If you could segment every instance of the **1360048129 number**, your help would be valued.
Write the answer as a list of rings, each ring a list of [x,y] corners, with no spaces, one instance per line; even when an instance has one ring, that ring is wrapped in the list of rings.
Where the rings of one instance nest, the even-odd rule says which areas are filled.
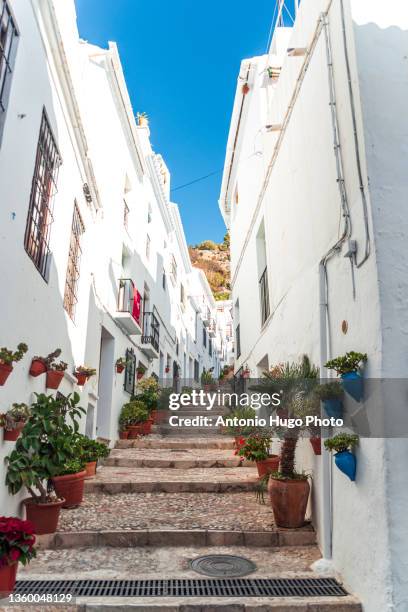
[[[46,594],[33,593],[25,594],[15,594],[9,594],[9,603],[19,603],[23,604],[30,603],[71,603],[73,600],[73,596],[70,594],[55,594],[50,593]]]

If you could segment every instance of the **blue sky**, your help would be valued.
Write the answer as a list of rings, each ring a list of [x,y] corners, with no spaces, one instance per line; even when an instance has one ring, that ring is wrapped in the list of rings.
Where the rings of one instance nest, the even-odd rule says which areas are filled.
[[[147,112],[150,122],[152,143],[155,150],[162,154],[171,171],[173,188],[222,168],[237,76],[241,59],[265,52],[276,0],[258,0],[252,3],[242,0],[209,0],[200,3],[187,0],[148,2],[144,0],[76,0],[80,36],[91,42],[105,47],[108,40],[117,42],[134,110]],[[173,193],[171,198],[179,204],[188,242],[194,244],[205,239],[222,240],[225,228],[218,206],[221,172],[208,179]]]

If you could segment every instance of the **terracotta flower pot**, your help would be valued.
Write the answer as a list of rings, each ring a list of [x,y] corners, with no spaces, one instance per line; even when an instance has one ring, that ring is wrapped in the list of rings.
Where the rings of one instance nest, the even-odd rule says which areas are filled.
[[[278,471],[279,468],[280,458],[278,455],[271,455],[265,460],[256,462],[259,478],[261,478],[267,474],[267,473],[274,472]]]
[[[310,486],[308,480],[279,480],[271,477],[268,483],[268,491],[274,515],[276,525],[279,527],[292,528],[298,528],[304,525],[307,505],[310,490]]]
[[[65,500],[62,506],[64,508],[72,508],[80,505],[83,500],[84,488],[84,480],[87,472],[84,470],[78,473],[52,477],[52,482],[57,495],[60,498],[64,498]]]
[[[54,533],[57,529],[61,506],[62,507],[66,499],[61,499],[57,501],[41,504],[43,503],[36,503],[31,497],[23,501],[26,511],[26,518],[34,524],[35,528],[35,533],[39,535],[50,533]]]
[[[64,376],[64,371],[56,370],[48,370],[47,372],[46,383],[46,387],[49,389],[58,389],[61,382]]]
[[[13,366],[4,363],[0,363],[0,386],[3,386],[11,372],[13,371]]]
[[[151,432],[152,424],[152,420],[150,419],[145,422],[141,424],[141,431],[142,435],[149,435]]]
[[[117,373],[122,373],[124,371],[125,367],[123,364],[118,364],[117,363],[116,368]]]
[[[14,429],[10,430],[4,429],[4,434],[3,439],[6,441],[16,441],[18,438],[23,428],[24,428],[25,422],[19,422],[21,423],[17,423],[16,427]]]
[[[88,462],[85,464],[85,468],[86,474],[85,479],[88,479],[94,477],[96,474],[97,461],[91,461],[93,462]]]
[[[128,439],[129,435],[129,430],[119,431],[119,439]]]
[[[41,375],[47,372],[47,367],[43,360],[37,359],[33,359],[30,367],[29,374],[34,377],[40,376]]]
[[[130,425],[128,428],[129,433],[128,436],[129,439],[135,439],[140,435],[142,434],[142,429],[141,425]]]
[[[150,414],[151,416],[152,423],[156,423],[157,421],[157,416],[158,412],[155,408],[154,410],[152,410]]]
[[[321,438],[319,437],[311,437],[310,440],[311,445],[313,449],[315,455],[321,455]]]
[[[11,565],[7,565],[0,567],[0,598],[8,597],[14,590],[16,579],[17,569],[18,563],[14,561]]]
[[[78,386],[81,386],[85,385],[87,381],[87,375],[83,373],[74,373],[75,378],[76,377]]]
[[[137,372],[137,380],[141,380],[143,378],[144,372]]]

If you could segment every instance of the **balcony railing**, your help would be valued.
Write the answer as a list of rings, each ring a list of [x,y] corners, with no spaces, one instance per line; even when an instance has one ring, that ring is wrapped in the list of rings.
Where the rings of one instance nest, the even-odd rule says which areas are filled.
[[[115,319],[122,324],[130,335],[141,335],[141,322],[142,300],[131,279],[119,279],[119,286],[117,308]]]
[[[270,314],[269,291],[268,284],[267,267],[266,267],[260,278],[259,283],[260,294],[261,308],[261,323],[263,326]]]
[[[241,354],[240,333],[240,325],[238,324],[235,330],[236,350],[236,356],[237,360],[240,356]]]
[[[160,325],[158,320],[153,312],[144,312],[143,329],[143,334],[141,340],[143,344],[151,344],[154,349],[159,353],[159,345]]]

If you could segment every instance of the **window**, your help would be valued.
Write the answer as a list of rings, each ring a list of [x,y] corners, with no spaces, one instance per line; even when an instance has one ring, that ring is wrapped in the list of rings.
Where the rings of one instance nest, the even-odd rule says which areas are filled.
[[[207,334],[206,329],[203,325],[203,346],[206,347],[207,345]]]
[[[64,307],[71,319],[74,319],[76,305],[78,301],[77,294],[77,287],[80,274],[81,242],[81,237],[84,231],[84,227],[78,207],[77,203],[75,202],[74,207],[69,250],[67,271],[66,278],[64,298]]]
[[[264,221],[262,221],[259,228],[256,241],[259,288],[259,293],[261,316],[261,326],[263,326],[268,318],[270,313],[269,291],[268,282],[268,274],[266,254],[266,242]]]
[[[238,324],[235,330],[235,336],[236,348],[236,352],[237,360],[240,356],[241,354],[241,350],[240,331],[240,324]]]
[[[0,139],[5,120],[5,113],[8,101],[11,83],[11,77],[14,66],[14,62],[16,53],[18,37],[18,31],[10,10],[7,0],[0,0]]]
[[[164,291],[166,288],[166,273],[164,269],[163,268],[162,277],[162,287]]]
[[[149,261],[150,257],[150,249],[151,241],[149,235],[147,235],[146,240],[146,257]]]
[[[179,340],[177,337],[176,342],[176,354],[178,357],[179,353]]]
[[[126,230],[128,230],[129,211],[129,208],[125,199],[123,201],[123,224]]]
[[[134,393],[134,389],[136,368],[136,358],[133,349],[126,349],[126,366],[124,380],[124,389],[127,393],[132,394]]]
[[[177,280],[177,264],[175,259],[173,255],[171,261],[171,275],[173,283],[176,284]]]
[[[194,360],[194,380],[197,382],[199,382],[199,362],[196,360]]]
[[[147,219],[148,223],[151,223],[152,219],[152,209],[150,204],[149,203],[148,210],[148,214]]]
[[[53,220],[52,207],[53,196],[55,196],[58,171],[61,161],[58,150],[44,109],[42,118],[36,156],[25,235],[25,249],[43,278],[47,280],[50,250],[49,246],[51,225]]]
[[[209,355],[212,356],[213,350],[212,344],[212,340],[210,337],[208,345],[209,351]]]
[[[180,302],[182,307],[185,308],[186,304],[186,302],[185,291],[184,286],[181,282],[180,287]]]

